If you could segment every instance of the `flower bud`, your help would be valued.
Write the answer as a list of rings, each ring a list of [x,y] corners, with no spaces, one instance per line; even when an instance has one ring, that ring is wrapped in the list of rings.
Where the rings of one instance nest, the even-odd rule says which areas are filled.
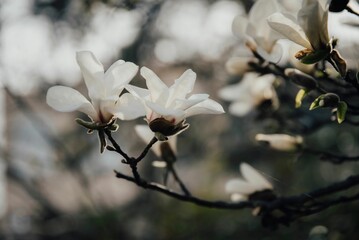
[[[185,120],[182,121],[177,124],[173,124],[172,122],[167,120],[163,118],[156,118],[149,123],[149,126],[152,131],[156,133],[159,133],[165,137],[167,136],[171,136],[179,133],[185,130],[189,127],[189,124],[185,123]],[[162,139],[157,139],[160,140]]]
[[[327,239],[328,234],[328,230],[325,226],[319,225],[314,227],[313,227],[310,232],[309,235],[309,240],[320,239]]]
[[[300,136],[292,136],[284,134],[257,134],[255,137],[256,140],[260,142],[264,142],[266,143],[273,149],[281,151],[286,151],[290,152],[292,151],[296,151],[301,147],[303,142],[303,138]]]
[[[152,162],[152,166],[158,168],[165,168],[167,167],[167,163],[164,161],[156,160]]]
[[[256,52],[257,50],[257,44],[252,40],[248,39],[245,44],[247,48],[248,47],[252,52]]]
[[[334,12],[340,12],[344,10],[347,6],[347,5],[349,2],[349,0],[331,0],[329,7],[329,11]]]
[[[258,63],[258,59],[251,57],[234,57],[232,58],[231,58],[227,61],[225,66],[227,71],[231,74],[234,75],[242,75],[252,69],[249,63]]]
[[[340,102],[340,99],[338,95],[333,93],[329,93],[321,95],[318,98],[313,101],[310,107],[310,111],[311,110],[321,107],[337,107],[339,102]]]
[[[313,77],[298,70],[293,68],[289,68],[285,69],[285,75],[289,77],[293,83],[294,83],[308,90],[312,90],[316,88],[317,88],[318,84]]]

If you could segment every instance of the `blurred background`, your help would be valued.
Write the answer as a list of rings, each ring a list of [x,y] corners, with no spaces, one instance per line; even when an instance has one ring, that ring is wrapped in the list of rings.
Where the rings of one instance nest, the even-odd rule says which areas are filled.
[[[250,210],[233,211],[208,209],[175,200],[161,194],[138,188],[133,184],[115,177],[113,169],[130,174],[128,166],[122,164],[120,155],[110,152],[100,153],[96,134],[88,135],[85,129],[75,123],[75,117],[86,117],[78,113],[59,113],[48,107],[45,99],[47,88],[59,84],[73,87],[86,94],[86,90],[75,56],[76,51],[91,50],[107,68],[116,60],[121,59],[152,68],[168,85],[190,67],[197,73],[195,93],[208,93],[228,110],[228,103],[220,99],[217,93],[223,86],[240,81],[241,77],[228,74],[225,67],[227,60],[244,52],[243,42],[233,36],[231,27],[234,16],[247,13],[254,1],[246,0],[181,0],[177,1],[137,0],[86,0],[80,1],[58,0],[0,0],[0,7],[0,173],[0,239],[307,239],[310,230],[317,225],[325,225],[329,230],[329,239],[356,239],[359,227],[358,203],[352,203],[331,208],[318,214],[300,219],[288,227],[281,227],[275,231],[263,228],[259,219],[252,216]],[[350,124],[330,122],[330,110],[308,111],[309,101],[300,109],[294,109],[294,97],[298,88],[279,79],[276,88],[281,107],[275,112],[269,111],[265,102],[242,118],[228,114],[196,116],[188,120],[190,128],[178,137],[178,152],[177,171],[191,192],[196,196],[210,200],[230,200],[224,189],[226,181],[240,176],[238,167],[241,162],[247,162],[264,173],[273,184],[278,195],[297,195],[343,179],[358,172],[358,163],[336,165],[320,161],[316,155],[278,152],[257,144],[253,137],[258,133],[286,133],[303,135],[307,146],[321,150],[328,150],[342,154],[359,155],[359,130]],[[358,67],[359,45],[358,18],[339,13],[331,15],[331,32],[342,41],[341,52],[352,68]],[[134,125],[146,123],[141,119],[129,122],[121,122],[119,131],[114,135],[121,147],[132,156],[137,156],[145,146],[134,132]],[[164,171],[151,166],[151,161],[157,159],[151,151],[140,165],[140,172],[146,179],[162,182]],[[144,86],[144,80],[137,75],[132,84]],[[167,184],[175,190],[179,190],[171,178]],[[290,6],[294,1],[281,1]]]

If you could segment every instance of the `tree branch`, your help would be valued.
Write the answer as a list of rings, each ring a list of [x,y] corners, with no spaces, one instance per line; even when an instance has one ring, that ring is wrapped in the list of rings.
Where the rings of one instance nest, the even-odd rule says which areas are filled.
[[[291,222],[301,217],[311,215],[322,211],[332,206],[349,202],[355,201],[359,199],[359,193],[352,196],[341,196],[335,199],[323,201],[319,201],[320,198],[349,189],[355,186],[359,185],[359,175],[352,176],[343,181],[337,182],[322,188],[317,189],[313,191],[290,197],[279,197],[274,200],[266,201],[262,200],[258,201],[255,200],[239,202],[211,201],[192,196],[192,195],[181,194],[170,189],[163,185],[153,182],[148,182],[142,179],[139,181],[133,177],[115,171],[117,178],[123,179],[132,182],[145,189],[156,191],[178,200],[195,204],[204,207],[220,209],[231,209],[258,208],[260,209],[259,214],[262,218],[263,225],[271,225],[268,227],[275,227],[279,224],[287,225]],[[283,213],[281,217],[275,217],[273,213],[276,209]]]

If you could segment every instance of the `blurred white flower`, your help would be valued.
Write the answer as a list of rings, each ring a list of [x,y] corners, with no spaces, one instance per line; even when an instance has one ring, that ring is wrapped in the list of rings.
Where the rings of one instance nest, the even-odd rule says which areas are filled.
[[[231,195],[231,200],[235,202],[244,201],[249,200],[251,195],[257,192],[261,192],[267,190],[273,190],[272,184],[266,179],[255,169],[247,163],[240,163],[240,171],[242,175],[243,179],[233,179],[227,182],[225,186],[225,191]]]
[[[270,100],[274,109],[277,109],[279,105],[279,101],[275,90],[273,84],[276,79],[275,75],[268,74],[261,76],[259,74],[250,72],[245,74],[243,78],[239,83],[232,85],[227,86],[220,90],[218,94],[223,99],[227,101],[233,101],[229,107],[229,112],[234,115],[239,116],[243,116],[247,114],[256,107],[265,101]]]
[[[302,146],[303,142],[303,138],[300,136],[292,136],[285,134],[257,134],[255,137],[256,141],[268,143],[271,148],[276,150],[283,151],[297,151]]]
[[[235,35],[241,38],[246,37],[248,42],[254,43],[259,47],[258,51],[263,50],[269,54],[274,50],[274,46],[278,40],[282,37],[268,25],[267,18],[274,13],[282,11],[282,8],[276,0],[258,0],[252,7],[249,12],[248,17],[240,15],[235,18],[233,22],[232,29]]]
[[[126,62],[119,60],[116,62],[105,72],[102,64],[97,59],[92,52],[88,51],[77,52],[76,58],[82,72],[91,102],[85,98],[82,94],[73,88],[62,86],[56,86],[52,87],[48,90],[46,99],[48,104],[57,111],[64,112],[69,112],[77,110],[86,114],[96,123],[108,123],[111,119],[116,118],[123,120],[127,120],[134,119],[145,114],[144,109],[141,103],[128,93],[123,94],[119,97],[124,88],[132,79],[136,74],[138,70],[138,66],[130,62]]]
[[[248,64],[251,62],[258,62],[258,60],[256,58],[252,57],[244,57],[240,56],[242,57],[233,57],[229,59],[226,63],[225,67],[228,72],[229,73],[233,75],[242,75],[251,70],[252,70],[251,66]]]
[[[152,131],[160,133],[165,136],[170,136],[178,133],[186,129],[190,125],[183,123],[187,117],[199,114],[217,114],[224,113],[222,106],[218,103],[210,99],[208,94],[195,94],[188,96],[189,93],[192,92],[196,78],[196,73],[189,69],[180,76],[171,87],[167,87],[153,71],[145,67],[142,67],[140,72],[145,79],[148,90],[129,85],[127,87],[128,91],[143,101],[146,111],[146,119]]]
[[[296,21],[294,21],[288,16],[286,16],[279,12],[275,13],[268,17],[268,24],[275,30],[290,40],[306,48],[304,50],[297,53],[297,58],[301,59],[312,53],[320,53],[317,51],[325,51],[321,55],[329,54],[331,50],[329,34],[328,33],[328,0],[303,0],[301,9],[299,10]]]

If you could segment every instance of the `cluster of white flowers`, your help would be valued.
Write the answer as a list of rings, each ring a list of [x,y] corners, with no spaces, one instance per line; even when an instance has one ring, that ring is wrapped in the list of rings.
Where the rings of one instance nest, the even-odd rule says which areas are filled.
[[[177,134],[187,128],[189,124],[184,124],[185,118],[198,114],[219,114],[224,112],[222,106],[209,98],[208,94],[195,94],[188,96],[193,89],[196,78],[196,74],[192,70],[188,70],[179,77],[171,87],[167,87],[159,78],[156,74],[146,67],[141,67],[141,74],[146,80],[147,89],[140,88],[129,84],[136,74],[138,70],[138,66],[133,63],[120,60],[116,61],[105,73],[103,66],[96,58],[92,52],[86,51],[76,53],[77,60],[83,75],[91,102],[79,92],[73,88],[62,86],[54,86],[49,89],[47,95],[47,103],[53,108],[58,111],[65,112],[69,112],[77,110],[87,114],[95,124],[106,124],[115,119],[126,120],[131,120],[142,116],[146,116],[146,120],[153,131],[157,133],[165,139],[168,136]],[[129,92],[121,94],[125,88]]]
[[[289,5],[294,6],[291,10],[279,0],[259,0],[254,3],[247,16],[240,15],[234,19],[232,27],[234,35],[244,40],[251,51],[260,55],[262,59],[249,56],[237,56],[230,58],[226,64],[227,71],[231,74],[240,76],[240,82],[223,88],[217,93],[222,99],[232,102],[229,106],[229,113],[241,117],[246,115],[266,101],[271,101],[271,106],[275,111],[279,106],[279,100],[275,89],[276,75],[267,73],[259,74],[253,66],[265,65],[269,61],[277,63],[282,57],[282,51],[275,51],[282,48],[277,44],[279,39],[286,39],[291,41],[289,48],[289,60],[295,66],[309,73],[313,68],[312,64],[330,57],[335,60],[337,54],[333,48],[335,44],[328,34],[328,9],[330,0],[303,0],[295,3],[291,1]],[[263,192],[272,192],[273,186],[256,170],[247,163],[242,163],[239,168],[243,178],[228,181],[225,188],[226,192],[230,194],[232,201],[247,201],[259,196]],[[303,138],[299,136],[292,136],[285,134],[256,134],[255,140],[266,145],[275,150],[291,152],[295,152],[301,149],[303,145]],[[314,80],[298,70],[287,69],[284,73],[290,75],[293,81],[309,91],[317,86]],[[340,75],[345,74],[345,66],[338,66]],[[299,77],[291,75],[301,73],[300,79],[293,79]]]
[[[134,63],[118,60],[105,72],[102,65],[90,51],[77,52],[77,60],[83,75],[88,91],[89,100],[76,90],[65,86],[54,86],[48,90],[47,103],[56,110],[66,112],[78,110],[88,115],[93,123],[104,127],[116,119],[129,120],[144,116],[148,126],[136,126],[136,131],[143,140],[148,142],[155,136],[158,140],[167,142],[155,143],[152,149],[159,159],[166,159],[163,146],[175,153],[176,149],[176,135],[190,127],[185,121],[188,117],[199,114],[217,114],[224,113],[222,106],[214,100],[210,99],[208,94],[192,94],[197,74],[190,69],[184,72],[169,88],[152,70],[146,67],[140,68],[140,74],[145,80],[147,88],[142,88],[130,84],[131,80],[135,77],[139,69]],[[244,116],[265,101],[270,101],[274,111],[279,107],[279,100],[275,91],[276,75],[265,72],[261,74],[254,72],[253,64],[267,64],[275,58],[275,47],[278,41],[285,38],[305,48],[296,53],[295,57],[302,62],[308,64],[314,63],[331,57],[340,64],[340,56],[333,49],[334,44],[328,33],[328,0],[303,0],[300,8],[290,10],[280,5],[279,0],[258,0],[253,6],[247,16],[238,16],[234,19],[232,27],[234,35],[246,40],[247,45],[257,58],[253,57],[233,57],[225,64],[231,74],[241,75],[242,79],[240,83],[225,87],[219,91],[219,95],[222,99],[233,102],[229,107],[229,112],[238,116]],[[244,179],[230,180],[226,186],[226,191],[231,194],[232,201],[241,201],[251,199],[255,193],[266,191],[272,192],[273,186],[257,171],[245,162],[239,166]],[[257,134],[255,140],[267,143],[271,148],[282,151],[297,151],[302,147],[303,139],[299,136],[291,136],[283,134]],[[313,85],[308,79],[291,79],[309,88]],[[288,69],[284,73],[293,78],[300,71]],[[166,162],[157,162],[158,166],[166,167]],[[343,66],[338,66],[342,73],[346,71]],[[297,12],[297,16],[293,16],[293,11]]]

